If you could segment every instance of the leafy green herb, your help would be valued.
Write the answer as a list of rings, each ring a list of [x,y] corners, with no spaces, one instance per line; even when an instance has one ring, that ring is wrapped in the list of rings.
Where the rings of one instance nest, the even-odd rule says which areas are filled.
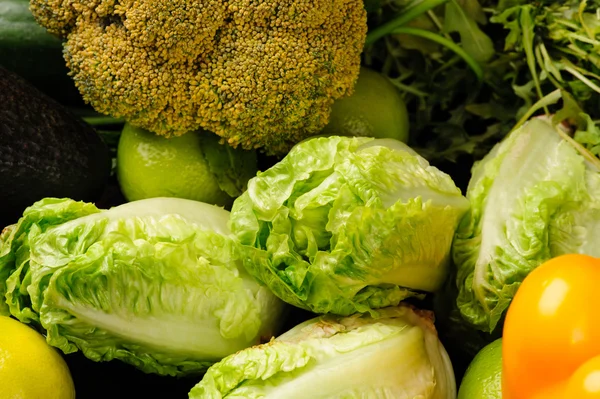
[[[594,154],[598,154],[600,145],[596,137],[594,121],[600,118],[600,10],[600,1],[503,0],[499,1],[475,0],[430,1],[384,0],[380,10],[370,14],[371,33],[364,54],[364,63],[386,75],[403,94],[412,116],[410,144],[432,162],[455,161],[464,155],[470,156],[473,161],[480,159],[521,120],[541,111],[550,115],[562,110],[558,99],[562,98],[562,109],[576,105],[585,117],[580,117],[572,134],[574,139]],[[556,97],[554,102],[546,103],[549,97]]]
[[[495,52],[493,42],[479,27],[476,21],[467,14],[466,10],[459,5],[457,1],[452,1],[446,4],[445,12],[444,29],[447,32],[457,32],[460,34],[462,46],[467,53],[473,57],[476,61],[484,63],[488,61],[493,57]]]

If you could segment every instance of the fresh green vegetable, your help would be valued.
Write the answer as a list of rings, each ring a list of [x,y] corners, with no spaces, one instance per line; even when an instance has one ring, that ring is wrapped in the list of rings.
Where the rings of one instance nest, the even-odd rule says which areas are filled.
[[[29,0],[0,0],[0,52],[0,61],[3,67],[10,69],[17,73],[22,72],[22,77],[38,76],[42,74],[48,76],[49,71],[58,71],[63,72],[67,71],[62,58],[62,45],[61,40],[46,32],[44,28],[38,25],[29,10]],[[32,59],[22,58],[29,56],[39,56],[38,61],[44,62],[31,63]],[[19,70],[14,71],[12,67]]]
[[[257,163],[256,152],[233,148],[227,145],[220,145],[218,136],[208,132],[192,132],[180,137],[165,138],[127,124],[124,128],[119,140],[117,167],[120,186],[126,198],[131,201],[155,197],[175,197],[189,199],[217,205],[230,207],[234,199],[243,193],[249,179],[257,173]]]
[[[459,226],[453,246],[453,257],[458,270],[456,282],[459,288],[457,303],[463,318],[471,325],[484,331],[493,331],[502,320],[508,306],[524,278],[535,268],[550,258],[567,253],[579,253],[600,256],[600,247],[594,242],[600,228],[600,171],[597,160],[576,148],[572,139],[546,119],[533,119],[512,133],[492,150],[474,169],[466,196],[471,202],[471,210]]]
[[[41,198],[52,196],[68,196],[78,200],[95,201],[102,195],[110,173],[110,157],[108,149],[95,131],[72,114],[64,107],[43,94],[20,77],[0,67],[0,179],[2,186],[0,193],[0,228],[17,221],[25,208]]]
[[[514,122],[522,103],[514,93],[509,80],[511,73],[520,68],[521,58],[502,53],[499,49],[497,32],[491,32],[492,26],[488,23],[489,13],[494,11],[489,1],[482,2],[486,9],[476,0],[384,0],[381,10],[370,14],[369,22],[370,28],[363,57],[363,64],[380,72],[388,77],[401,92],[409,110],[411,133],[411,146],[427,159],[437,163],[446,160],[456,162],[464,153],[475,159],[481,158],[510,128]],[[473,159],[460,159],[462,164]],[[501,41],[505,37],[500,33]]]
[[[437,338],[430,313],[414,311],[410,308],[404,307],[382,309],[376,319],[366,315],[356,315],[346,318],[324,316],[310,320],[297,326],[268,344],[250,348],[228,357],[210,368],[202,381],[189,392],[190,399],[250,398],[291,399],[309,398],[320,399],[397,398],[456,399],[456,390],[452,366],[444,348]]]
[[[202,371],[225,356],[270,338],[281,321],[282,303],[245,272],[238,258],[236,246],[227,227],[229,212],[211,205],[182,199],[159,198],[133,202],[105,211],[87,203],[56,199],[44,199],[27,209],[17,225],[8,226],[0,238],[0,295],[6,299],[0,306],[0,313],[11,314],[23,322],[32,323],[44,329],[49,343],[68,354],[80,350],[93,361],[122,360],[146,372],[167,375],[177,375]]]
[[[379,11],[370,13],[370,27],[364,57],[364,63],[389,77],[402,92],[411,116],[411,146],[429,160],[436,163],[445,160],[464,163],[482,158],[498,140],[504,137],[533,104],[557,89],[567,91],[593,120],[599,119],[600,65],[597,55],[600,48],[600,25],[597,18],[600,1],[543,0],[534,2],[523,0],[505,1],[485,0],[386,0]],[[597,144],[582,142],[591,151],[598,154],[599,135],[592,140]],[[546,107],[545,111],[555,112],[558,108]]]
[[[567,91],[575,98],[579,105],[595,119],[599,116],[598,111],[600,104],[598,97],[600,90],[600,60],[597,55],[600,48],[600,23],[598,19],[598,12],[600,8],[600,1],[565,1],[541,0],[532,5],[530,1],[518,0],[512,1],[500,2],[498,7],[491,21],[504,27],[508,33],[504,42],[504,51],[518,54],[526,58],[529,80],[522,85],[520,89],[515,91],[525,102],[529,106],[552,91],[558,89]]]
[[[61,40],[48,33],[44,28],[38,25],[29,9],[29,0],[0,0],[0,65],[25,79],[36,88],[64,105],[78,105],[83,103],[73,81],[68,76],[68,72],[62,54],[62,44]]]
[[[446,278],[450,247],[456,226],[468,207],[468,203],[449,177],[430,165],[402,142],[389,139],[334,137],[310,139],[295,146],[281,162],[250,180],[247,191],[233,203],[230,225],[243,246],[245,265],[249,272],[287,303],[319,313],[332,313],[345,315],[398,304],[402,299],[437,290]]]
[[[333,105],[328,125],[323,129],[322,134],[331,135],[385,138],[390,138],[406,142],[409,134],[409,119],[406,107],[399,91],[387,78],[372,70],[362,67],[352,95],[335,101]]]
[[[65,38],[64,52],[68,67],[84,99],[100,112],[124,118],[134,125],[161,135],[180,135],[203,128],[219,135],[232,145],[281,155],[297,142],[318,132],[326,125],[333,100],[350,95],[359,73],[360,57],[367,29],[363,0],[301,2],[288,0],[250,2],[170,0],[125,1],[116,5],[110,1],[91,7],[86,0],[59,1],[31,0],[31,9],[38,22],[51,32]]]

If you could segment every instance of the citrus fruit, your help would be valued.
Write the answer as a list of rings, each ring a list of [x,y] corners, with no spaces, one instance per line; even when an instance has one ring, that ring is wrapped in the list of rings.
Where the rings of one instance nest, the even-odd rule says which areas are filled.
[[[8,317],[0,316],[0,398],[5,399],[70,399],[75,398],[75,388],[69,370],[65,362],[55,349],[47,344],[44,337],[28,326]]]
[[[191,132],[179,137],[166,138],[127,124],[120,137],[117,158],[117,172],[121,190],[128,201],[159,197],[174,197],[199,201],[221,206],[229,206],[237,196],[242,194],[249,179],[257,173],[256,152],[237,149],[219,143],[219,137],[209,132]]]
[[[406,142],[409,135],[409,122],[407,109],[399,91],[386,77],[363,66],[356,84],[354,93],[350,96],[334,101],[328,125],[322,130],[321,134],[326,135],[358,136],[362,137],[391,138]]]
[[[502,398],[501,388],[502,384],[501,374],[502,370],[502,339],[498,339],[485,347],[477,354],[469,366],[462,381],[458,395],[458,399],[498,399]]]

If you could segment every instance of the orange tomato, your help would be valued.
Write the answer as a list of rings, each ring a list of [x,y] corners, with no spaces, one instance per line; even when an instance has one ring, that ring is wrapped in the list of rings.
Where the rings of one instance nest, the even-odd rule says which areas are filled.
[[[553,259],[540,266],[526,277],[514,298],[507,313],[503,334],[503,399],[600,398],[600,396],[586,396],[576,389],[585,389],[585,380],[600,364],[600,360],[583,366],[587,361],[600,355],[600,318],[597,313],[600,306],[600,259],[582,255],[565,255]],[[567,392],[577,392],[577,396],[566,396]]]
[[[564,398],[591,399],[600,399],[600,356],[596,356],[582,365],[573,375],[568,382],[565,393]]]

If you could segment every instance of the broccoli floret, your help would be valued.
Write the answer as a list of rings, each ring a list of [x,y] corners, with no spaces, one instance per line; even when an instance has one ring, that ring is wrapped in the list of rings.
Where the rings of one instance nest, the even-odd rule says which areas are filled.
[[[269,154],[281,153],[302,139],[318,132],[327,124],[331,107],[334,100],[351,94],[359,72],[360,57],[366,34],[366,13],[361,0],[31,0],[31,9],[39,23],[55,34],[65,38],[64,55],[72,77],[83,96],[97,111],[126,119],[132,124],[165,136],[179,135],[202,128],[215,132],[232,145],[248,149],[261,148]]]

